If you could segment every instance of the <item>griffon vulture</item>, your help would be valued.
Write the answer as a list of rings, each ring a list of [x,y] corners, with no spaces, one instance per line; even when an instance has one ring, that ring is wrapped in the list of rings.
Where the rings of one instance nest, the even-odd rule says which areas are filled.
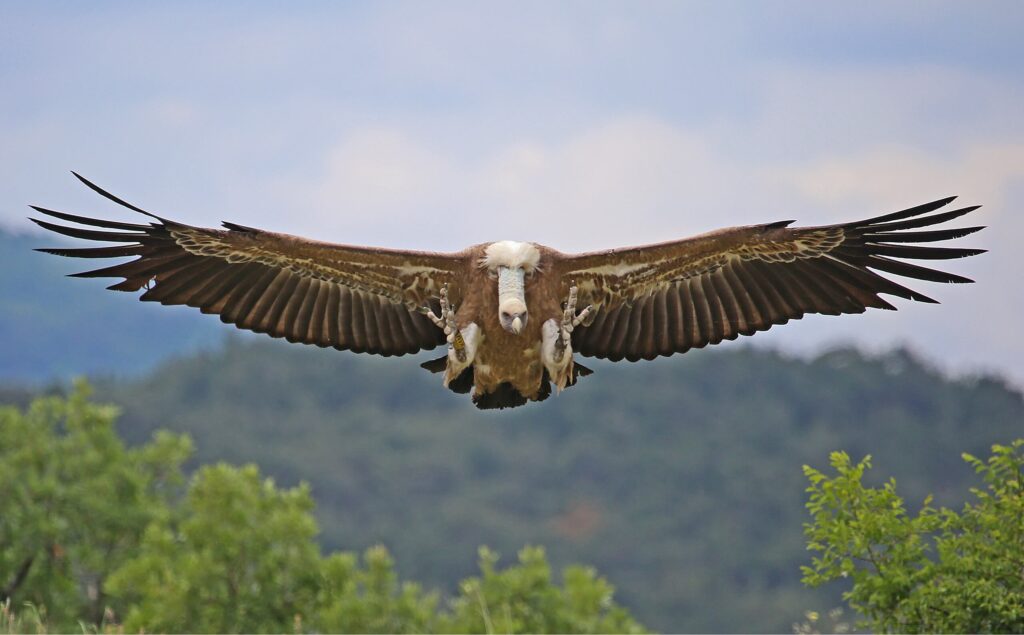
[[[422,366],[443,375],[443,385],[459,393],[470,392],[478,408],[516,407],[572,385],[590,371],[574,361],[574,355],[631,361],[675,354],[762,331],[812,312],[832,315],[862,313],[869,307],[895,310],[879,293],[933,304],[933,300],[882,275],[949,283],[972,282],[962,276],[908,263],[900,259],[948,259],[976,255],[984,250],[919,245],[963,237],[982,227],[917,231],[971,213],[977,206],[936,213],[955,197],[860,221],[813,227],[789,227],[792,221],[728,228],[681,240],[581,254],[565,254],[536,243],[505,241],[480,244],[456,253],[418,252],[324,243],[224,222],[224,230],[194,227],[159,217],[117,198],[76,174],[83,183],[104,197],[153,219],[144,225],[95,219],[32,206],[41,214],[106,232],[31,219],[42,227],[66,236],[117,244],[103,247],[40,249],[51,254],[83,258],[135,257],[127,262],[72,275],[123,278],[109,290],[144,291],[140,300],[195,307],[239,328],[318,346],[384,355],[401,355],[446,345],[447,355]]]

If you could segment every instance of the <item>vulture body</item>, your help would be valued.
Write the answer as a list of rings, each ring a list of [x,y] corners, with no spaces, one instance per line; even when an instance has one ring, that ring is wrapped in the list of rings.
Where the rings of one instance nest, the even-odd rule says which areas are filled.
[[[573,355],[634,361],[683,352],[758,332],[810,313],[835,315],[865,312],[866,308],[896,309],[879,294],[932,303],[936,301],[888,278],[885,274],[935,282],[966,283],[968,278],[907,262],[902,259],[953,259],[982,253],[979,249],[922,246],[968,235],[983,227],[920,230],[973,212],[978,206],[942,211],[955,197],[856,222],[814,227],[789,227],[792,221],[737,227],[659,244],[580,254],[565,254],[538,244],[506,241],[477,245],[457,253],[435,253],[330,244],[224,222],[224,230],[194,227],[156,216],[118,198],[75,174],[98,194],[150,218],[145,224],[107,221],[32,206],[40,213],[75,225],[31,219],[42,227],[65,236],[114,244],[100,247],[40,249],[46,253],[81,258],[134,258],[73,276],[123,278],[108,288],[121,291],[145,290],[140,300],[195,307],[239,328],[324,347],[391,356],[446,346],[446,355],[422,366],[443,375],[443,384],[456,392],[469,393],[479,408],[512,407],[544,399],[590,373]]]

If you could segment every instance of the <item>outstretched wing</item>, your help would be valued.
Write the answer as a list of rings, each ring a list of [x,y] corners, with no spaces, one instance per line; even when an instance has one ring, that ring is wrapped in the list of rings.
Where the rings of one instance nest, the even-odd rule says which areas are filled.
[[[916,244],[953,239],[978,231],[983,227],[922,231],[904,231],[939,224],[974,211],[978,206],[931,214],[956,198],[950,198],[855,223],[805,228],[789,228],[790,221],[726,229],[683,240],[654,245],[567,256],[560,263],[562,279],[577,281],[580,306],[590,302],[597,309],[591,322],[573,332],[573,349],[583,355],[633,361],[678,353],[761,331],[809,313],[831,314],[862,313],[869,307],[896,310],[878,294],[888,294],[912,300],[936,302],[877,273],[881,272],[923,280],[952,283],[972,282],[961,276],[904,262],[898,259],[949,259],[979,254],[985,250],[920,246]]]
[[[125,278],[108,289],[123,291],[146,289],[140,300],[196,307],[238,327],[301,343],[386,355],[400,355],[434,347],[444,342],[444,335],[418,309],[429,304],[436,308],[438,291],[444,283],[453,283],[465,260],[460,255],[390,250],[331,244],[225,223],[225,230],[198,228],[157,217],[108,193],[76,174],[86,185],[107,198],[156,220],[147,224],[133,224],[82,217],[32,206],[40,213],[66,221],[111,231],[98,231],[31,219],[44,228],[70,237],[121,244],[117,246],[39,249],[50,254],[84,258],[137,257],[130,261],[76,274],[72,276]]]

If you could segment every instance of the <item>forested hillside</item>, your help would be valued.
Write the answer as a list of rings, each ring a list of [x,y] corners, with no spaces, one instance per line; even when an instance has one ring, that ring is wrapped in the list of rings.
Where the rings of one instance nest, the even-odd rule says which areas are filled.
[[[594,564],[619,589],[617,598],[650,628],[677,631],[787,631],[805,610],[839,606],[841,586],[811,592],[801,587],[799,565],[807,562],[801,524],[806,521],[803,464],[823,467],[831,450],[874,455],[878,474],[894,475],[909,502],[934,491],[938,503],[963,500],[971,474],[959,457],[964,450],[984,456],[992,443],[1005,442],[1024,434],[1022,397],[995,378],[947,379],[902,350],[871,359],[849,350],[833,351],[809,362],[737,346],[643,364],[595,364],[596,374],[551,400],[508,412],[477,412],[467,398],[447,392],[411,359],[381,359],[263,341],[232,341],[222,350],[171,362],[140,380],[101,383],[96,397],[123,405],[121,434],[140,443],[158,426],[191,433],[201,461],[255,462],[285,485],[310,482],[327,549],[359,550],[381,542],[393,551],[402,574],[447,589],[474,570],[473,549],[484,544],[509,557],[526,543],[545,545],[554,566],[576,561]]]

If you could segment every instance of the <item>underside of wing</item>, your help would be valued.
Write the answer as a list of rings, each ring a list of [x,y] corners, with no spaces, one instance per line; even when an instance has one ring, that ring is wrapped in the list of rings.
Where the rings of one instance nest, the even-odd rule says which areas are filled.
[[[968,283],[971,279],[903,261],[962,258],[985,250],[926,246],[920,244],[960,238],[983,227],[910,231],[942,223],[976,210],[977,206],[935,213],[955,199],[950,198],[854,223],[808,228],[788,228],[791,221],[728,229],[676,242],[566,257],[563,266],[563,279],[576,281],[580,291],[580,303],[592,303],[596,309],[592,322],[573,331],[573,349],[585,356],[634,361],[682,352],[761,331],[812,312],[831,315],[862,313],[868,308],[896,309],[878,294],[887,294],[911,300],[935,303],[931,298],[889,279],[884,273],[933,282]]]
[[[66,225],[31,219],[44,228],[69,237],[115,244],[101,247],[39,249],[47,253],[78,258],[135,258],[128,261],[76,274],[75,277],[109,277],[125,279],[107,288],[122,291],[146,290],[140,300],[195,307],[237,327],[318,346],[388,355],[411,353],[444,343],[444,334],[419,310],[425,305],[437,310],[437,292],[443,284],[455,281],[463,261],[460,255],[378,249],[322,243],[227,223],[224,230],[193,227],[158,217],[113,196],[79,176],[87,186],[114,202],[151,217],[154,222],[138,224],[88,218],[33,206],[37,212],[76,225]]]

